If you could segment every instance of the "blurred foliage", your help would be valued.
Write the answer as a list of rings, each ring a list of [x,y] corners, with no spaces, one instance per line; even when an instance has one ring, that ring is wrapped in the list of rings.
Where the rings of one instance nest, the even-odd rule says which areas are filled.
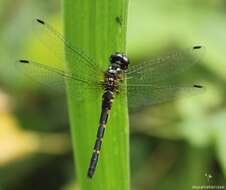
[[[225,0],[174,0],[161,0],[157,1],[143,0],[131,0],[129,8],[128,52],[133,64],[149,58],[161,56],[170,50],[202,44],[207,48],[201,64],[186,73],[186,77],[206,86],[206,91],[202,95],[177,100],[163,105],[147,108],[130,116],[131,132],[131,159],[132,173],[131,188],[135,190],[191,189],[193,185],[206,185],[210,184],[225,185],[226,170],[226,70],[225,52],[226,48]],[[0,90],[0,145],[1,149],[0,158],[0,189],[12,190],[49,189],[57,190],[80,189],[74,180],[72,155],[70,149],[68,133],[69,129],[67,118],[65,98],[41,86],[37,86],[30,80],[23,79],[12,64],[19,58],[35,58],[35,60],[47,62],[55,58],[37,44],[37,35],[42,35],[32,31],[32,20],[37,17],[45,18],[57,27],[61,26],[60,17],[60,2],[52,0],[48,1],[23,0],[11,1],[2,0],[0,4]],[[210,174],[214,177],[208,180],[205,174]]]

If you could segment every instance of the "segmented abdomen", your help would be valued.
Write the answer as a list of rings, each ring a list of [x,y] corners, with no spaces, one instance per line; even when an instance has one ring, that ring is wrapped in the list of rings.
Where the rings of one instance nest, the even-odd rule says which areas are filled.
[[[111,109],[113,98],[113,92],[111,91],[105,91],[104,96],[103,94],[102,109],[99,124],[98,130],[97,133],[96,141],[94,147],[94,151],[93,151],[89,166],[88,171],[88,177],[92,177],[95,171],[97,164],[101,148],[102,142],[104,136],[105,128],[107,123],[109,111]]]

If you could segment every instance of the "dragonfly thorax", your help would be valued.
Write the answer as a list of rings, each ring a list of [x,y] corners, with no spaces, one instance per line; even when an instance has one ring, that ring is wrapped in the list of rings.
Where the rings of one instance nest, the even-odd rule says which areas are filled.
[[[104,83],[104,87],[106,91],[108,90],[112,92],[118,91],[117,90],[119,86],[119,84],[122,80],[122,70],[119,68],[115,68],[111,66],[110,66],[106,72],[105,75]]]
[[[115,64],[111,64],[108,70],[108,72],[114,74],[115,75],[122,72],[122,70],[119,64],[113,63]]]

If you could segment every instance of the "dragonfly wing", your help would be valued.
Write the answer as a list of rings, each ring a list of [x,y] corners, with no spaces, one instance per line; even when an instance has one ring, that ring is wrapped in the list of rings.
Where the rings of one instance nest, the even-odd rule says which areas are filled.
[[[94,59],[89,56],[83,51],[78,47],[76,47],[73,43],[73,45],[65,39],[64,39],[63,35],[58,32],[50,25],[44,21],[39,19],[35,19],[33,22],[33,28],[36,32],[40,32],[39,36],[38,37],[42,44],[48,48],[51,52],[53,52],[56,57],[58,57],[59,61],[64,64],[65,60],[65,57],[70,60],[77,60],[73,63],[75,64],[70,64],[71,70],[73,71],[77,71],[78,67],[83,69],[79,69],[79,72],[73,73],[73,75],[75,75],[80,78],[84,77],[89,80],[97,80],[99,76],[100,77],[103,72],[103,69],[97,64],[96,63]]]
[[[73,73],[67,72],[64,70],[57,67],[52,66],[35,62],[27,60],[20,60],[16,62],[16,68],[19,73],[24,77],[28,78],[28,80],[33,80],[42,84],[43,84],[52,90],[63,91],[65,91],[66,84],[65,82],[69,83],[69,86],[75,87],[75,91],[76,95],[80,94],[85,93],[89,90],[90,91],[96,91],[97,93],[102,92],[102,85],[101,81],[92,81],[83,79],[73,75]],[[91,93],[86,93],[89,94]]]
[[[147,61],[143,63],[132,66],[128,69],[127,74],[127,78],[128,82],[132,82],[134,84],[152,84],[159,81],[172,77],[174,74],[179,73],[184,71],[190,67],[198,63],[203,55],[204,51],[204,47],[200,46],[194,46],[194,47],[171,53],[170,54],[155,60]]]
[[[160,86],[162,85],[157,86],[149,84],[139,85],[132,85],[128,84],[127,86],[128,92],[128,104],[131,111],[144,107],[169,101],[178,97],[190,96],[194,95],[199,94],[204,91],[204,87],[200,85],[190,85],[178,86],[168,85],[170,86],[164,85]]]

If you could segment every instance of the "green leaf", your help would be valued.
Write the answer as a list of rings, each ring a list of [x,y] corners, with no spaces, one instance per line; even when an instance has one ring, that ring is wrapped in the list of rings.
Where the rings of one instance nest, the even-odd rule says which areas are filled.
[[[129,138],[128,119],[127,102],[126,97],[117,97],[113,103],[108,122],[96,171],[92,179],[87,178],[87,172],[95,141],[101,109],[101,95],[96,94],[91,90],[86,93],[80,94],[85,101],[80,101],[77,96],[82,87],[68,84],[68,102],[74,153],[76,164],[77,176],[82,189],[103,190],[111,189],[118,190],[125,190],[129,189]],[[79,47],[96,61],[102,67],[107,68],[109,64],[109,56],[116,51],[125,52],[126,44],[126,34],[127,16],[128,0],[122,0],[109,1],[103,0],[97,1],[83,0],[73,1],[75,0],[66,0],[64,4],[65,38],[69,41]],[[76,59],[67,57],[69,70],[74,63],[76,66],[76,72],[80,72],[85,74],[84,68],[81,62]],[[94,97],[92,102],[89,97]]]

